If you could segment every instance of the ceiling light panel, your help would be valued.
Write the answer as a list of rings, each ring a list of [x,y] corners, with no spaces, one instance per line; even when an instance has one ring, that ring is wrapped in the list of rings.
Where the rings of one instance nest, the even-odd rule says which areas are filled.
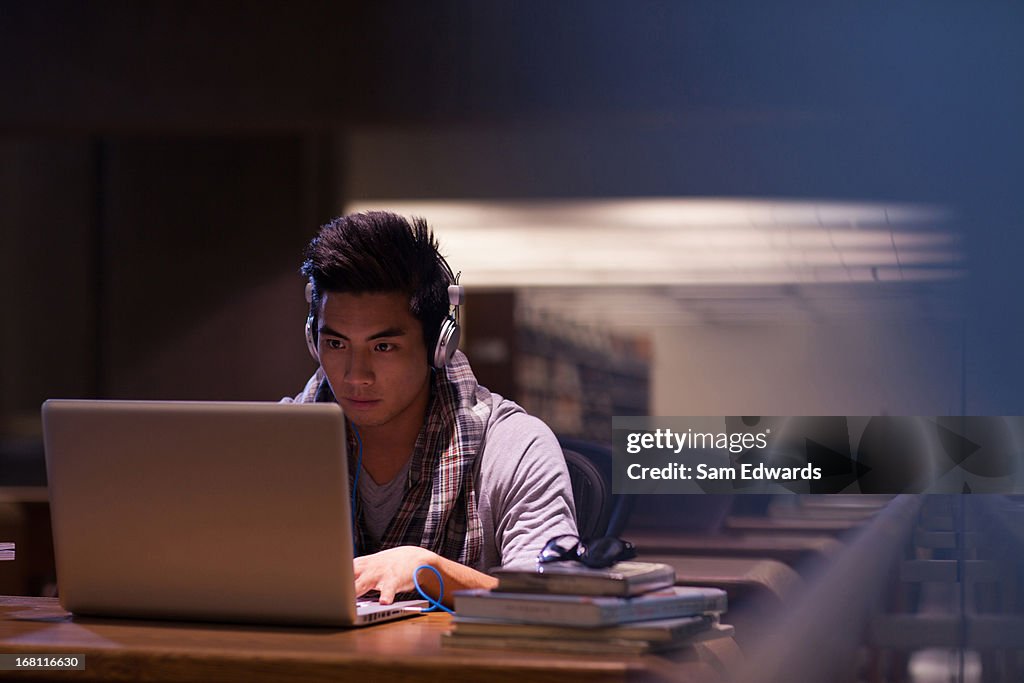
[[[921,205],[811,201],[786,201],[653,198],[649,199],[537,201],[426,201],[360,200],[347,207],[353,211],[380,209],[424,217],[435,227],[444,251],[455,268],[463,272],[463,281],[474,286],[513,287],[531,286],[784,284],[789,283],[865,283],[885,281],[930,282],[960,278],[964,271],[959,238],[952,229],[950,215],[941,208]]]

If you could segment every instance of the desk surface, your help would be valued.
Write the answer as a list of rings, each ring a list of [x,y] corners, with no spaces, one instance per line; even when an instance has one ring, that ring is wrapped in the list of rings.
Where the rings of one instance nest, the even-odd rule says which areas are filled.
[[[783,534],[717,535],[679,534],[646,530],[648,531],[627,531],[624,536],[629,539],[643,556],[658,555],[687,555],[775,559],[799,570],[809,562],[831,558],[844,544],[830,536],[816,536]]]
[[[419,680],[540,682],[649,680],[708,681],[726,680],[726,669],[738,663],[739,654],[732,639],[698,643],[669,657],[653,656],[618,657],[600,656],[573,657],[523,651],[442,649],[439,636],[449,628],[450,617],[440,613],[357,629],[307,629],[145,621],[72,618],[53,598],[0,597],[0,654],[79,653],[86,657],[86,671],[49,673],[49,680],[160,681],[336,681],[343,677],[375,681]],[[24,679],[46,680],[46,673],[35,672]],[[0,678],[13,679],[14,674],[7,670]]]
[[[824,519],[807,516],[803,517],[790,517],[778,516],[772,517],[730,516],[725,519],[724,528],[732,532],[739,532],[747,534],[756,533],[765,533],[776,534],[780,533],[818,535],[822,534],[841,535],[863,524],[869,518],[862,516],[853,519],[831,518]]]
[[[676,570],[676,585],[707,586],[720,588],[728,592],[730,612],[745,600],[753,598],[770,599],[773,605],[782,608],[790,598],[803,588],[803,580],[792,568],[778,561],[767,559],[735,557],[711,557],[676,555],[652,555],[640,554],[638,560],[668,564]]]

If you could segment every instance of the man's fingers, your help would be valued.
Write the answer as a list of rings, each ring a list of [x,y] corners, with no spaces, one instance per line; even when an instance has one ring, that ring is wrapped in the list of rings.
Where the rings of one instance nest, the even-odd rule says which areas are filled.
[[[354,559],[353,563],[355,578],[355,588],[358,596],[375,589],[379,592],[379,600],[381,604],[393,604],[397,592],[413,590],[412,575],[414,568],[428,561],[425,557],[433,555],[416,547],[398,547]]]
[[[391,582],[386,582],[377,586],[380,592],[379,602],[383,605],[390,605],[394,600],[396,589],[395,585]]]
[[[355,578],[355,595],[359,597],[372,590],[376,587],[378,579],[372,570],[372,565],[362,561],[365,558],[356,558],[353,563]]]
[[[373,589],[373,582],[367,580],[365,578],[361,579],[357,579],[355,583],[355,594],[357,598],[362,596],[368,592]]]

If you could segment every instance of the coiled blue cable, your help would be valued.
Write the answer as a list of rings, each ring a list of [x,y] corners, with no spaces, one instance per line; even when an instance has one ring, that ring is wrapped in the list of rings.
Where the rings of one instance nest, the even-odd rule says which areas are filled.
[[[419,566],[414,570],[413,577],[413,584],[419,594],[431,605],[430,608],[423,610],[423,612],[431,612],[441,610],[451,614],[455,614],[455,612],[442,604],[441,601],[444,596],[444,586],[443,579],[439,571],[434,566],[424,564]],[[439,584],[439,595],[436,599],[429,595],[420,585],[418,579],[418,574],[422,569],[427,569],[433,572],[437,577]]]

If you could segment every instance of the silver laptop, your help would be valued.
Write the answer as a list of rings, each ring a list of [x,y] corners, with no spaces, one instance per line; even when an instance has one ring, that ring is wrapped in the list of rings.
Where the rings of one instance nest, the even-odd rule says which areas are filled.
[[[357,607],[354,585],[351,518],[344,418],[337,404],[310,404],[48,400],[42,412],[59,596],[65,610],[84,615],[306,625],[362,625],[416,613],[426,602],[362,603]]]

